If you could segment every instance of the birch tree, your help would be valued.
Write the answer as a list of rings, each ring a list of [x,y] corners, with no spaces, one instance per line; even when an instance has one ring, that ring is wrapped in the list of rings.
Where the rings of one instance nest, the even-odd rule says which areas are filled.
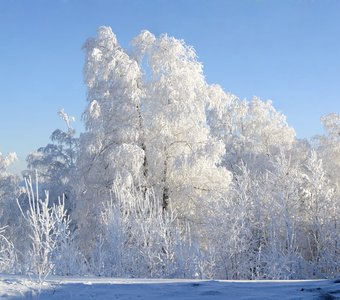
[[[198,62],[195,51],[180,40],[164,35],[157,38],[148,31],[144,31],[132,41],[139,60],[144,62],[148,68],[145,72],[146,89],[144,99],[143,114],[145,122],[146,154],[148,165],[148,184],[154,188],[158,199],[161,199],[163,209],[167,210],[170,202],[179,215],[188,219],[192,219],[201,216],[207,212],[203,207],[208,208],[207,204],[215,199],[220,198],[228,189],[231,178],[230,172],[218,165],[225,151],[224,144],[211,136],[206,117],[207,96],[202,64]]]
[[[250,101],[238,99],[235,95],[224,92],[222,88],[217,85],[213,85],[209,87],[209,122],[214,136],[224,141],[227,151],[224,160],[225,165],[231,170],[242,161],[247,164],[248,168],[254,169],[260,169],[264,172],[269,166],[269,158],[273,155],[278,155],[282,149],[285,151],[292,149],[295,139],[295,130],[287,125],[286,116],[276,110],[271,101],[263,101],[259,98],[255,97]]]
[[[88,246],[95,241],[100,227],[100,216],[103,203],[109,200],[111,190],[115,181],[119,178],[124,186],[142,180],[141,171],[144,160],[144,153],[140,141],[140,97],[142,92],[139,86],[141,74],[137,62],[129,57],[125,50],[120,47],[110,27],[99,27],[96,37],[87,41],[84,46],[86,54],[84,72],[85,82],[87,86],[87,106],[83,115],[86,131],[80,137],[80,156],[79,154],[76,188],[77,192],[76,213],[80,235],[85,235],[83,240]]]

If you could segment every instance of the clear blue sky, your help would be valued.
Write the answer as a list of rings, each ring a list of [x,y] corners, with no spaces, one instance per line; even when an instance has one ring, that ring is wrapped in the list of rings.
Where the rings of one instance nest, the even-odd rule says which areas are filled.
[[[77,129],[82,130],[80,115],[85,108],[86,91],[83,84],[82,73],[84,55],[81,48],[86,38],[95,35],[97,27],[101,25],[111,26],[123,46],[128,46],[129,41],[143,29],[147,29],[155,34],[167,33],[184,40],[195,48],[200,59],[204,65],[206,78],[209,83],[219,83],[224,89],[244,98],[256,95],[263,99],[272,99],[276,108],[287,115],[289,124],[296,129],[298,137],[303,138],[322,132],[319,117],[330,112],[340,112],[340,1],[333,0],[308,1],[220,0],[128,0],[123,1],[105,0],[1,0],[0,8],[0,152],[16,151],[21,161],[14,167],[15,171],[23,168],[26,155],[37,148],[46,144],[52,131],[64,126],[56,113],[62,107],[77,119]]]

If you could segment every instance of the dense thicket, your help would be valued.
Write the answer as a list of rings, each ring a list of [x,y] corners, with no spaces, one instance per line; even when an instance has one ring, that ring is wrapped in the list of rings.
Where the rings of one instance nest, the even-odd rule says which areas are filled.
[[[84,44],[85,56],[84,76],[87,89],[87,105],[83,115],[85,130],[77,139],[72,125],[73,119],[63,111],[58,112],[68,127],[66,131],[56,130],[51,137],[51,143],[29,155],[27,159],[29,170],[25,172],[26,186],[20,186],[18,177],[7,173],[7,167],[15,158],[15,154],[0,155],[0,271],[12,273],[77,275],[90,274],[105,276],[150,277],[187,277],[237,279],[283,279],[331,277],[340,275],[340,116],[334,112],[322,118],[326,133],[309,141],[296,139],[293,127],[288,126],[285,116],[274,108],[271,101],[263,101],[255,96],[250,102],[225,92],[220,86],[206,84],[202,64],[198,61],[194,50],[182,41],[166,35],[157,37],[145,30],[133,40],[130,52],[122,48],[110,28],[100,27],[95,38],[89,40]]]

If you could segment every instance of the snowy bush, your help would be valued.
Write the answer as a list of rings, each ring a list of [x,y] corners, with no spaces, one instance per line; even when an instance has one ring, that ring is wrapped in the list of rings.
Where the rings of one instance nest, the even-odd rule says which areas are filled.
[[[13,243],[6,238],[4,234],[5,232],[6,227],[1,227],[0,230],[0,272],[5,273],[15,273],[17,264],[17,258]]]
[[[70,231],[69,227],[70,221],[69,217],[66,212],[65,207],[64,198],[58,200],[58,203],[51,206],[49,206],[49,194],[46,190],[44,200],[39,199],[38,177],[36,180],[36,184],[34,189],[31,179],[25,179],[26,191],[28,199],[29,207],[27,211],[23,211],[19,201],[18,204],[22,214],[27,223],[31,242],[27,253],[29,260],[28,272],[39,276],[40,279],[55,271],[56,269],[56,264],[61,257],[64,257],[65,251],[71,249],[65,249],[69,240],[70,235]]]
[[[196,271],[194,264],[195,258],[192,246],[188,232],[188,227],[182,227],[178,219],[172,211],[164,211],[160,200],[155,197],[155,193],[151,189],[145,193],[137,190],[133,186],[127,187],[119,185],[114,185],[110,201],[105,204],[102,213],[102,232],[91,257],[91,269],[95,274],[109,276],[140,277],[193,277]]]

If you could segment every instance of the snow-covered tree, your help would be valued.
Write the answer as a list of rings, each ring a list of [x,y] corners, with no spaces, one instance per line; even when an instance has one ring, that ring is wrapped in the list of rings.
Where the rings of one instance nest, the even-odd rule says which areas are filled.
[[[27,210],[23,210],[22,206],[17,202],[23,217],[27,223],[28,234],[30,239],[29,249],[25,249],[25,254],[28,258],[27,262],[28,264],[26,272],[37,275],[42,279],[49,274],[53,273],[56,267],[54,263],[58,262],[57,258],[64,255],[64,251],[70,251],[70,248],[65,249],[71,233],[69,228],[70,220],[65,208],[64,198],[60,198],[57,204],[50,205],[48,191],[45,191],[45,199],[41,200],[39,196],[38,179],[36,177],[34,188],[31,179],[26,179],[26,191],[29,206]]]
[[[302,176],[300,168],[292,164],[290,154],[282,150],[279,155],[272,157],[272,163],[274,169],[266,172],[261,179],[261,186],[263,186],[261,197],[263,200],[263,214],[265,218],[265,226],[263,231],[265,235],[265,244],[263,248],[262,271],[264,276],[271,278],[282,279],[293,279],[301,276],[300,272],[301,266],[299,265],[301,258],[299,246],[300,239],[304,236],[299,235],[301,223],[300,213],[300,199]]]
[[[324,167],[326,172],[330,179],[336,187],[337,193],[340,197],[340,114],[336,113],[332,113],[322,117],[321,120],[323,124],[325,131],[325,135],[316,136],[315,139],[317,143],[316,147],[320,157],[322,158]]]
[[[237,173],[233,178],[233,182],[231,190],[227,198],[223,199],[217,203],[214,216],[207,225],[210,238],[209,249],[211,255],[214,259],[213,277],[217,278],[234,279],[252,279],[256,278],[257,254],[258,250],[261,245],[261,233],[262,225],[260,212],[262,204],[260,199],[257,196],[259,188],[256,181],[245,164],[241,164]]]
[[[15,227],[18,223],[17,219],[20,214],[16,204],[16,200],[20,193],[19,182],[20,181],[19,176],[12,174],[8,171],[8,167],[18,159],[16,153],[12,152],[6,156],[0,153],[0,226],[10,226],[6,230],[6,234],[13,242],[14,236]]]
[[[209,110],[209,123],[212,129],[214,136],[224,141],[227,150],[224,161],[227,167],[231,170],[242,161],[246,163],[249,168],[266,170],[268,167],[268,160],[271,155],[278,154],[282,150],[287,150],[291,149],[295,140],[295,133],[294,129],[288,126],[285,116],[274,108],[271,101],[262,102],[259,98],[255,97],[250,101],[238,99],[236,96],[224,92],[220,86],[216,85],[211,85],[208,90],[210,103]]]
[[[83,115],[86,131],[80,137],[80,150],[77,164],[76,187],[77,193],[76,214],[80,235],[84,234],[83,240],[88,246],[93,243],[100,227],[100,216],[103,204],[110,199],[110,195],[114,182],[119,179],[122,185],[132,183],[136,183],[143,180],[142,171],[144,160],[144,153],[140,139],[141,126],[140,105],[140,97],[142,93],[140,86],[141,74],[137,62],[133,59],[120,46],[110,27],[99,27],[96,38],[88,40],[85,45],[86,59],[84,70],[85,81],[88,89],[87,98],[88,104]]]
[[[88,88],[88,106],[84,114],[86,132],[80,136],[80,155],[78,161],[77,206],[79,227],[88,235],[87,225],[93,228],[93,223],[100,223],[101,204],[109,199],[110,192],[115,181],[119,180],[122,187],[131,185],[138,186],[145,193],[148,188],[152,188],[161,202],[162,208],[166,211],[170,202],[181,218],[192,219],[203,218],[209,203],[222,196],[228,189],[231,177],[229,172],[218,165],[225,150],[222,142],[212,139],[206,120],[205,108],[207,104],[206,85],[202,72],[202,66],[197,60],[193,49],[187,46],[181,41],[165,36],[156,39],[151,33],[143,32],[134,41],[134,49],[138,56],[132,59],[120,46],[110,28],[100,27],[96,38],[88,41],[85,46],[86,51],[85,78]],[[143,56],[151,73],[146,69],[142,78]]]
[[[73,199],[71,183],[71,175],[75,168],[75,164],[77,155],[78,140],[75,136],[75,131],[72,125],[75,119],[64,112],[62,108],[58,113],[61,118],[65,123],[67,127],[67,131],[64,131],[57,129],[52,133],[51,138],[52,143],[40,148],[36,151],[28,155],[27,160],[29,171],[25,171],[23,175],[27,176],[31,175],[32,178],[35,178],[34,174],[37,170],[39,174],[40,185],[43,187],[40,191],[49,190],[49,196],[51,200],[57,202],[58,197],[62,197],[63,194],[69,203],[72,197]],[[67,202],[67,206],[70,208],[72,206]]]
[[[305,246],[300,239],[300,243],[304,250],[304,255],[312,266],[313,273],[309,276],[327,276],[327,274],[334,274],[336,269],[339,268],[339,260],[336,256],[340,249],[338,245],[339,241],[339,233],[337,229],[339,221],[339,200],[335,195],[335,190],[325,173],[323,166],[322,160],[318,158],[317,153],[313,150],[310,154],[308,159],[304,166],[304,173],[301,197],[302,207],[302,215],[305,228]]]
[[[15,249],[13,243],[7,238],[5,233],[6,229],[6,226],[0,228],[0,272],[5,273],[15,273],[17,265],[17,258]]]
[[[182,41],[162,34],[158,39],[148,31],[143,31],[133,42],[138,59],[147,66],[145,73],[145,95],[143,99],[143,116],[145,128],[145,137],[148,178],[148,183],[155,191],[158,199],[161,199],[164,211],[171,204],[179,216],[191,220],[202,217],[206,214],[210,202],[216,200],[226,193],[231,179],[230,171],[218,166],[225,151],[223,143],[213,138],[210,133],[206,118],[206,109],[208,98],[206,92],[206,83],[203,76],[202,65],[198,62],[194,50]]]
[[[11,206],[15,205],[15,200],[18,195],[18,184],[19,180],[18,176],[9,173],[8,168],[13,162],[17,160],[17,155],[13,152],[5,156],[0,152],[0,199],[1,207],[0,211],[1,221],[7,224],[10,220],[9,219],[10,215],[8,215],[11,211]]]

